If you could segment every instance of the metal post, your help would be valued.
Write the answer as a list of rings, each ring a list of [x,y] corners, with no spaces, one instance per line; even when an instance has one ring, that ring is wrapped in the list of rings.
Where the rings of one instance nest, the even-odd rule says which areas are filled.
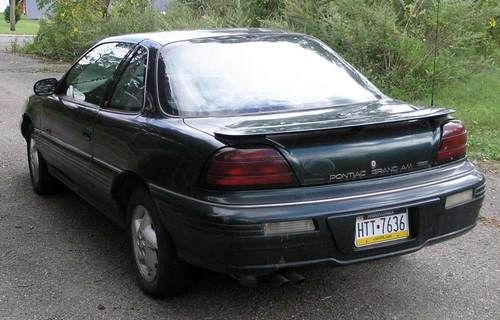
[[[11,31],[15,31],[16,19],[16,0],[10,0],[10,29]]]
[[[435,84],[436,63],[439,48],[438,43],[439,22],[440,2],[440,0],[437,0],[436,22],[435,29],[434,50],[434,52],[433,71],[432,78],[431,101],[431,107],[435,106],[434,105]]]

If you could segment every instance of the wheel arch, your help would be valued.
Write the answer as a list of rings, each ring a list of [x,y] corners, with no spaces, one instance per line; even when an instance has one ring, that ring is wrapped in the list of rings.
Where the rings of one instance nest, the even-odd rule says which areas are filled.
[[[21,132],[24,138],[27,139],[28,139],[30,125],[32,128],[33,124],[31,117],[28,114],[24,113],[22,117],[21,128]]]
[[[114,200],[117,204],[122,214],[123,221],[125,221],[128,202],[134,190],[139,187],[144,187],[149,193],[149,188],[147,183],[145,179],[138,174],[132,171],[125,171],[115,178],[112,185],[111,190],[111,195]]]

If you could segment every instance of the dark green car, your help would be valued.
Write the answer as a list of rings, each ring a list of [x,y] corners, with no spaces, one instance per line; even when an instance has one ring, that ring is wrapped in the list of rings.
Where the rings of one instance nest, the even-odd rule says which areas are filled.
[[[467,135],[464,125],[444,109],[421,109],[387,97],[333,51],[318,40],[305,35],[262,30],[237,30],[183,31],[128,35],[104,39],[84,54],[60,80],[46,78],[36,83],[22,118],[22,134],[26,138],[33,189],[40,194],[54,192],[60,182],[76,192],[126,230],[130,240],[130,249],[140,286],[146,293],[158,297],[174,295],[186,289],[190,281],[190,264],[231,275],[247,285],[255,285],[262,279],[271,279],[280,284],[303,279],[294,271],[297,267],[322,263],[343,265],[412,252],[432,243],[462,234],[475,226],[485,191],[485,177],[466,159]]]

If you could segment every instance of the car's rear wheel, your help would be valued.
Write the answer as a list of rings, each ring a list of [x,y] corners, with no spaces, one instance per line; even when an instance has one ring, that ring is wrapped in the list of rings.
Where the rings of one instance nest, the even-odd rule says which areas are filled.
[[[148,192],[143,188],[138,188],[132,195],[127,207],[127,218],[129,234],[130,250],[133,262],[133,266],[140,288],[148,295],[158,298],[162,298],[176,295],[181,293],[187,289],[189,285],[189,267],[178,259],[175,246],[159,217],[154,204]]]
[[[34,190],[37,194],[44,195],[54,193],[57,189],[58,185],[58,181],[49,173],[48,169],[47,164],[41,153],[39,151],[37,141],[33,137],[33,130],[34,129],[30,128],[30,133],[27,139],[27,148],[28,162],[32,186]]]

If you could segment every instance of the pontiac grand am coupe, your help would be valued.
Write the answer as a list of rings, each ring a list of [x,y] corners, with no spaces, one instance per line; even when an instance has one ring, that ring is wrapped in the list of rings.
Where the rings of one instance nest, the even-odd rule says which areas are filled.
[[[474,227],[485,194],[485,177],[466,159],[467,131],[446,109],[419,108],[387,97],[337,54],[318,40],[305,35],[258,29],[180,31],[127,35],[104,39],[84,54],[61,79],[46,79],[38,81],[22,115],[21,130],[26,141],[31,181],[36,194],[54,192],[61,181],[122,227],[128,235],[135,273],[143,291],[155,297],[173,296],[186,289],[190,281],[190,264],[227,274],[248,285],[278,275],[283,282],[300,278],[295,271],[297,267],[322,263],[343,265],[412,252],[432,243],[460,235]]]

